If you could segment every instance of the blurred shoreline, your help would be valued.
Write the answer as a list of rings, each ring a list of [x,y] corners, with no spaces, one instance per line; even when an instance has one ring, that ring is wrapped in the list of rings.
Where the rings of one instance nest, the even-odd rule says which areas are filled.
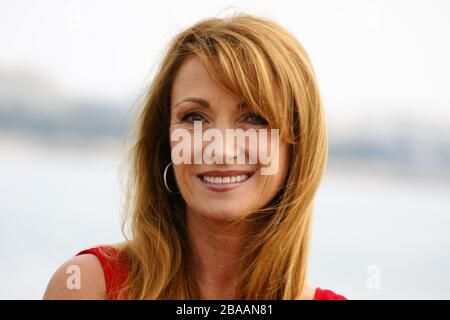
[[[9,132],[0,129],[0,143],[3,151],[26,150],[39,152],[43,150],[49,153],[63,153],[69,151],[76,153],[117,154],[123,152],[126,147],[126,143],[125,138],[109,137],[110,138],[105,137],[100,139],[75,139],[72,137],[50,137],[46,138],[38,137],[34,137],[27,134],[19,134],[16,132]]]
[[[0,155],[0,159],[8,157],[8,153],[14,157],[20,154],[24,156],[41,153],[50,158],[53,155],[60,157],[95,158],[99,159],[103,158],[112,159],[125,162],[132,142],[130,139],[114,137],[107,137],[88,139],[78,139],[61,137],[44,139],[41,137],[35,137],[25,134],[21,134],[0,130],[0,143],[2,151]],[[439,185],[445,188],[450,188],[450,173],[446,171],[430,170],[420,170],[414,171],[408,166],[402,169],[401,164],[392,165],[388,163],[378,162],[372,162],[359,159],[342,159],[333,155],[330,150],[328,162],[324,174],[324,180],[328,177],[349,178],[351,179],[372,180],[375,184],[377,180],[384,180],[401,181],[406,184],[411,183],[422,183]]]

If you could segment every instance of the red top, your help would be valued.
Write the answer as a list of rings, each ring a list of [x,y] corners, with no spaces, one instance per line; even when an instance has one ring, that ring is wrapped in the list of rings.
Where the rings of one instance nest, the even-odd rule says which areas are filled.
[[[107,292],[108,299],[113,300],[117,299],[117,292],[126,280],[128,271],[125,263],[118,262],[120,263],[113,264],[105,258],[104,254],[105,250],[109,254],[118,257],[116,249],[112,247],[100,246],[84,250],[76,254],[76,256],[84,254],[92,254],[97,257],[103,269]],[[318,288],[317,286],[313,300],[348,300],[344,296],[337,294],[330,290]]]
[[[76,254],[76,256],[84,254],[91,254],[95,255],[98,259],[103,269],[108,299],[113,300],[117,300],[117,290],[120,289],[126,280],[128,272],[126,263],[112,263],[105,258],[104,252],[106,251],[108,255],[112,255],[118,257],[116,248],[104,246],[98,246],[100,247],[95,247],[84,250]]]

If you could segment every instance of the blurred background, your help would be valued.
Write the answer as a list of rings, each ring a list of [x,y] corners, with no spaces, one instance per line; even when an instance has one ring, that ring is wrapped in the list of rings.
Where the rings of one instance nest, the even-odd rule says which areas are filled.
[[[94,245],[121,241],[120,219],[123,202],[120,169],[126,156],[128,138],[137,106],[169,40],[185,27],[205,17],[222,16],[237,10],[271,17],[294,33],[310,54],[317,74],[325,105],[330,144],[329,163],[317,196],[309,272],[311,283],[355,299],[450,299],[450,37],[450,3],[446,1],[324,1],[136,1],[0,0],[0,299],[40,299],[52,274],[62,263],[81,250]]]

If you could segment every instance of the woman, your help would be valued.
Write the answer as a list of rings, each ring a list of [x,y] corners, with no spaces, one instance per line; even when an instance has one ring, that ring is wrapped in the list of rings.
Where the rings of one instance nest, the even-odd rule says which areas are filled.
[[[177,35],[171,43],[150,88],[138,122],[136,141],[132,150],[132,167],[127,195],[127,219],[130,223],[132,238],[120,244],[99,246],[82,251],[59,268],[50,281],[44,298],[95,299],[346,299],[340,295],[314,286],[307,281],[307,259],[314,197],[327,161],[327,139],[324,113],[313,69],[306,52],[293,35],[271,20],[240,13],[224,19],[214,18],[203,20]],[[198,140],[194,136],[208,131],[225,134],[229,128],[234,132],[279,133],[277,141],[258,134],[257,144],[250,142],[250,135],[237,147],[228,139],[208,154],[208,142],[219,138]],[[70,288],[68,269],[79,271],[78,286]],[[176,138],[180,132],[193,137],[178,154],[181,139]],[[275,163],[273,172],[264,175],[263,170]],[[270,154],[269,162],[262,162],[264,151]],[[238,155],[244,155],[244,162],[236,161]],[[250,161],[251,154],[256,155],[256,161]]]

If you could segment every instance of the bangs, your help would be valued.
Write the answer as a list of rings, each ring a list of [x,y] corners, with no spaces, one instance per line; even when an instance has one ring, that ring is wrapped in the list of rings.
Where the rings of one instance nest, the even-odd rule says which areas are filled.
[[[227,32],[204,36],[194,35],[194,41],[185,42],[187,53],[192,53],[199,57],[212,79],[229,91],[241,97],[249,110],[261,116],[267,120],[270,128],[279,129],[280,137],[292,142],[291,130],[292,116],[288,105],[291,100],[288,86],[280,80],[285,78],[278,73],[277,62],[271,60],[262,46],[256,41],[236,33],[227,30]]]

